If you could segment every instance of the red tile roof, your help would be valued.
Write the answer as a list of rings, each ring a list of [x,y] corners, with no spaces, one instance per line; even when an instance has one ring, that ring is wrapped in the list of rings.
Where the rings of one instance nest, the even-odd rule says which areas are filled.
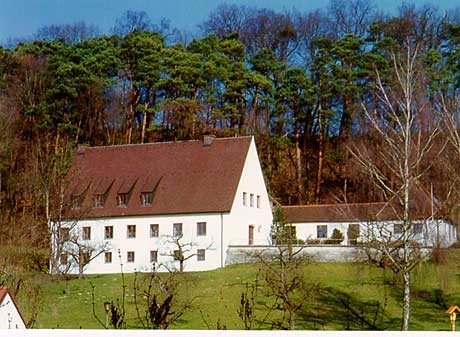
[[[288,223],[311,222],[343,222],[385,220],[397,220],[401,218],[401,212],[399,208],[385,202],[376,202],[374,203],[336,204],[316,205],[288,206],[283,206],[282,209]],[[425,202],[424,207],[419,206],[411,211],[412,218],[427,218],[431,215],[431,211],[429,203]]]
[[[395,213],[391,211],[391,209],[385,207],[386,203],[368,203],[364,204],[338,204],[316,205],[288,206],[283,206],[282,209],[289,223],[308,222],[335,222],[364,220],[372,220],[388,218],[395,218]]]
[[[65,200],[70,205],[72,196],[81,195],[83,202],[79,210],[70,210],[67,214],[68,218],[84,218],[138,215],[227,212],[231,209],[252,137],[214,139],[211,145],[204,145],[202,141],[193,141],[158,143],[101,147],[87,147],[79,149],[69,174],[69,189]],[[151,206],[142,206],[140,198],[141,192],[153,192],[153,202]],[[95,194],[105,194],[104,208],[93,208],[93,199]],[[117,207],[117,193],[128,193],[129,201],[126,207]]]
[[[6,295],[7,294],[9,293],[8,288],[4,287],[0,287],[0,303],[1,303]]]

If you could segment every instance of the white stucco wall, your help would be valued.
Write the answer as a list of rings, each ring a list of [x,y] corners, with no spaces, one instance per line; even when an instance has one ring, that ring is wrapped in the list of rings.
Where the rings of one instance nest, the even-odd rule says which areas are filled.
[[[12,299],[8,293],[7,293],[4,298],[0,305],[0,329],[25,329],[26,327]]]
[[[270,243],[270,233],[273,217],[271,206],[257,152],[254,139],[252,139],[245,163],[232,206],[232,212],[224,217],[224,243],[225,247],[232,245],[249,245],[249,226],[253,226],[254,230],[253,245],[265,245]],[[243,193],[246,193],[246,205],[243,204]],[[260,207],[257,207],[257,197],[260,196]],[[250,204],[251,194],[253,195],[253,205]]]
[[[183,238],[179,242],[192,244],[191,251],[184,254],[186,257],[197,253],[197,249],[205,249],[205,261],[198,261],[196,255],[185,261],[185,271],[209,270],[220,267],[220,236],[221,219],[220,214],[191,214],[186,215],[144,216],[111,218],[79,221],[73,231],[81,238],[81,228],[91,226],[91,240],[81,240],[85,244],[101,247],[105,245],[107,251],[112,253],[112,263],[105,263],[105,253],[101,254],[89,263],[84,270],[85,274],[100,273],[117,273],[121,271],[119,251],[124,272],[149,271],[153,270],[153,265],[150,261],[150,251],[158,250],[158,261],[155,265],[155,269],[165,270],[165,267],[178,269],[180,264],[172,259],[173,250],[178,249],[173,243],[173,223],[182,223]],[[206,222],[206,236],[197,236],[197,222]],[[150,237],[150,224],[159,224],[159,237]],[[113,226],[113,239],[104,239],[104,226]],[[127,237],[128,225],[136,225],[136,238]],[[127,262],[127,252],[134,252],[134,262]],[[78,274],[78,266],[74,265],[69,272]],[[73,260],[69,255],[69,261]]]
[[[366,241],[367,233],[373,232],[378,236],[381,229],[389,237],[390,235],[396,240],[399,235],[394,233],[394,225],[399,221],[377,222],[358,222],[315,222],[293,223],[292,225],[296,227],[297,238],[303,240],[317,240],[317,226],[322,225],[327,225],[327,238],[330,238],[335,229],[339,229],[345,238],[341,244],[348,245],[348,228],[350,224],[360,224],[360,236],[359,241]],[[414,235],[413,239],[425,246],[435,246],[438,239],[441,247],[448,247],[457,241],[457,231],[455,226],[443,220],[414,221],[414,223],[420,223],[423,227],[422,233]],[[326,239],[320,239],[323,241]]]

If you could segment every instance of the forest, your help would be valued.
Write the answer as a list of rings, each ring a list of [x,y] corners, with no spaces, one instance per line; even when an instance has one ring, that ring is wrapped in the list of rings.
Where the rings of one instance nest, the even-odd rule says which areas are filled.
[[[302,13],[295,10],[283,12],[224,3],[216,8],[200,26],[200,36],[192,38],[165,20],[155,24],[144,11],[128,11],[118,18],[110,34],[101,34],[97,27],[81,22],[41,27],[32,38],[18,39],[0,48],[0,244],[5,250],[6,263],[20,264],[21,268],[44,271],[48,269],[49,247],[48,223],[59,214],[63,205],[57,201],[65,188],[65,176],[78,145],[96,146],[199,139],[208,133],[220,137],[254,135],[269,192],[275,204],[290,205],[387,201],[392,186],[397,184],[398,174],[387,162],[385,135],[406,136],[415,150],[409,159],[414,161],[412,181],[425,196],[432,195],[444,216],[457,219],[460,149],[458,126],[460,75],[460,8],[444,14],[433,5],[404,4],[390,14],[378,10],[372,2],[361,0],[343,1],[331,0],[326,9]],[[381,165],[385,178],[378,174],[367,175],[365,167],[370,162]],[[411,112],[410,135],[401,125],[405,111]]]

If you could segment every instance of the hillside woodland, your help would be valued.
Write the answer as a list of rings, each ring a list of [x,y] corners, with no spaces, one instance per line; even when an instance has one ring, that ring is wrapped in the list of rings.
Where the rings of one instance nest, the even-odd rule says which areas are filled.
[[[357,0],[346,2],[332,0],[326,9],[303,13],[294,10],[280,13],[267,9],[224,4],[216,8],[200,26],[200,36],[191,38],[189,34],[176,30],[166,19],[154,24],[145,12],[128,11],[117,20],[110,34],[100,34],[98,28],[84,23],[42,27],[33,37],[11,41],[0,49],[0,242],[3,267],[47,272],[49,253],[48,222],[62,215],[66,173],[78,145],[98,146],[198,139],[207,134],[223,137],[254,135],[268,188],[274,202],[285,205],[345,202],[367,202],[387,200],[389,196],[363,168],[361,158],[369,158],[385,172],[385,187],[396,183],[398,174],[383,155],[388,147],[380,134],[408,135],[399,124],[404,118],[404,111],[412,111],[410,141],[416,151],[413,181],[428,199],[432,193],[443,216],[457,219],[460,148],[458,129],[460,74],[460,8],[443,14],[434,6],[403,5],[391,14],[379,11],[368,1]],[[393,118],[401,112],[401,120]]]

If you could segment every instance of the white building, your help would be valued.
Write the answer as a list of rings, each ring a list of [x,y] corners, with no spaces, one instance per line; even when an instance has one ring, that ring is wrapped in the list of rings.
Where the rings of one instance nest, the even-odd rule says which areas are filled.
[[[282,208],[287,223],[293,226],[297,239],[303,240],[308,244],[329,244],[352,245],[374,239],[378,240],[393,241],[398,239],[401,234],[401,221],[395,208],[383,202],[375,203],[339,204],[296,206],[286,206]],[[413,211],[413,218],[410,238],[425,247],[431,247],[435,246],[448,247],[457,241],[457,229],[456,225],[432,215],[431,204]],[[333,236],[334,230],[339,231],[343,236],[343,240],[335,240]]]
[[[59,270],[74,273],[79,273],[79,261],[84,261],[84,273],[119,273],[122,264],[125,272],[172,268],[178,269],[182,255],[185,271],[209,270],[224,266],[228,245],[269,245],[272,212],[253,137],[227,138],[216,139],[207,135],[203,141],[189,141],[117,146],[80,148],[70,171],[66,203],[69,207],[65,215],[66,221],[51,223],[52,239],[56,260],[60,260]]]
[[[17,305],[13,297],[9,292],[8,288],[4,287],[0,287],[0,329],[26,329],[26,325],[21,315]]]

